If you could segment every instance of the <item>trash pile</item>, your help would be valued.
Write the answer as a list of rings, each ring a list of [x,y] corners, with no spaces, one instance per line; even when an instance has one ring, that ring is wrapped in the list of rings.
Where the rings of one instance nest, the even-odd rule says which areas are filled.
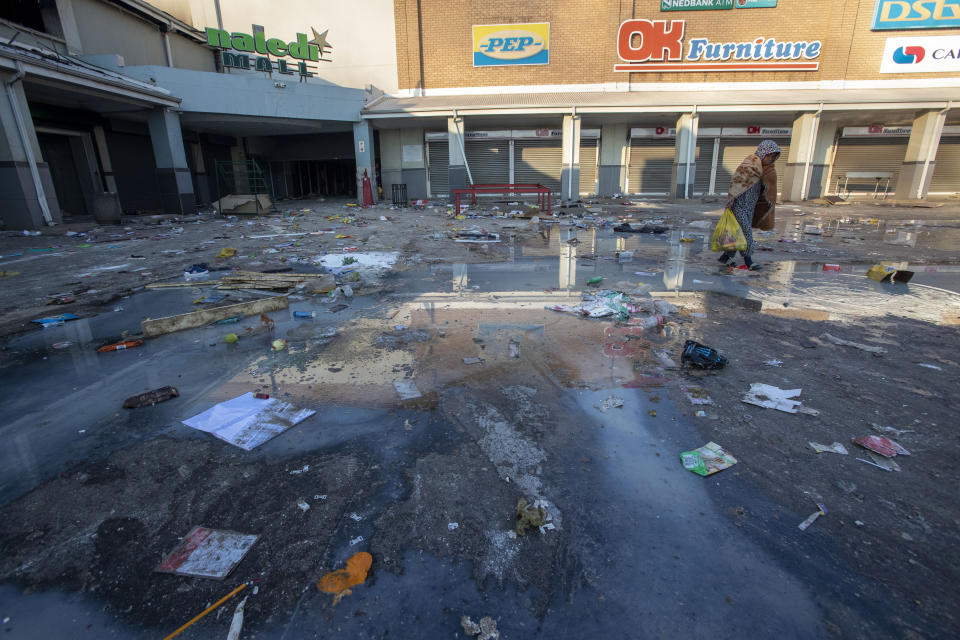
[[[677,312],[677,308],[665,300],[657,299],[634,299],[624,292],[613,290],[584,291],[581,297],[582,304],[575,306],[557,304],[544,306],[546,309],[594,318],[614,318],[622,322],[630,320],[631,316],[644,315],[641,324],[645,327],[663,324],[666,316]]]

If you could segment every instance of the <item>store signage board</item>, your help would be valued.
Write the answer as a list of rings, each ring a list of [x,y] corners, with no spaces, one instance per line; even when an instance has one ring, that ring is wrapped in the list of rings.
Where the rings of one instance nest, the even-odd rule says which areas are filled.
[[[549,65],[550,23],[525,23],[518,24],[473,25],[473,61],[475,67],[526,65]]]
[[[875,31],[888,30],[960,28],[960,0],[876,0],[875,9],[871,29]]]
[[[777,6],[777,0],[735,0],[735,7],[739,9],[741,8],[745,9],[754,8],[773,8]]]
[[[892,127],[876,125],[874,126],[852,127],[844,127],[842,133],[842,137],[888,137],[897,136],[895,137],[909,136],[912,130],[912,126]]]
[[[734,0],[660,0],[660,11],[680,11],[703,10],[725,10],[732,9],[734,4]]]
[[[312,28],[314,39],[308,40],[307,34],[297,32],[295,40],[286,42],[278,38],[267,38],[262,30],[251,34],[206,27],[207,45],[221,50],[221,58],[224,67],[271,72],[276,71],[281,74],[292,75],[296,72],[302,77],[310,77],[314,75],[310,70],[317,67],[308,67],[307,62],[331,62],[332,60],[323,56],[332,50],[332,46],[326,39],[328,31],[321,33]],[[286,57],[294,58],[297,62],[287,62]],[[279,59],[275,61],[269,59],[271,55]]]
[[[960,34],[951,36],[926,36],[887,38],[879,73],[929,73],[960,72]]]
[[[774,38],[758,37],[750,41],[712,42],[706,37],[687,37],[685,20],[664,20],[632,19],[621,22],[617,38],[618,56],[627,64],[614,64],[614,70],[620,72],[701,72],[708,71],[725,72],[748,71],[818,71],[822,47],[821,40],[778,41]]]

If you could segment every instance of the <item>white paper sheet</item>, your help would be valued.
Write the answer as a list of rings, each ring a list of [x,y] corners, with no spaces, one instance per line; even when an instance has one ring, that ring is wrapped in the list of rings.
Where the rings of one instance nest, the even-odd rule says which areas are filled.
[[[316,413],[312,410],[297,408],[290,404],[274,398],[264,399],[257,399],[251,391],[233,399],[220,403],[201,413],[183,421],[187,426],[210,433],[223,440],[248,451],[253,449]]]

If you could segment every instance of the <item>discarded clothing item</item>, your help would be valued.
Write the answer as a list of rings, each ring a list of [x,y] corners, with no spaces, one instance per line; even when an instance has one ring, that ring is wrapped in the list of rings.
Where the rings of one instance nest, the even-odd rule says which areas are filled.
[[[910,452],[894,441],[882,436],[876,436],[870,435],[853,438],[852,442],[862,447],[888,458],[891,458],[897,455],[910,455]]]
[[[819,415],[819,411],[802,406],[802,401],[790,399],[801,395],[802,389],[783,390],[777,387],[761,383],[752,383],[750,389],[742,398],[743,402],[766,408],[771,408],[790,413],[804,413],[810,415]]]
[[[265,399],[255,399],[253,392],[248,392],[235,398],[218,404],[203,412],[183,421],[187,426],[210,433],[216,437],[248,451],[253,449],[316,413],[309,409],[301,409],[275,398]]]
[[[727,358],[723,356],[716,350],[692,340],[686,340],[681,357],[681,364],[690,364],[702,369],[721,369],[725,367],[728,362]]]
[[[223,579],[235,568],[258,539],[258,535],[246,534],[225,530],[216,530],[198,526],[187,534],[176,548],[167,555],[155,569],[156,572],[170,573],[195,577]]]
[[[170,386],[166,386],[129,397],[124,401],[123,408],[130,409],[145,407],[154,405],[179,396],[179,391],[174,387]]]
[[[737,463],[737,459],[727,452],[719,445],[713,442],[709,442],[696,450],[681,452],[681,459],[685,469],[702,476],[707,476],[730,467]]]
[[[634,228],[628,223],[623,223],[613,227],[613,232],[628,233],[664,234],[668,229],[666,226],[645,224],[638,228]]]

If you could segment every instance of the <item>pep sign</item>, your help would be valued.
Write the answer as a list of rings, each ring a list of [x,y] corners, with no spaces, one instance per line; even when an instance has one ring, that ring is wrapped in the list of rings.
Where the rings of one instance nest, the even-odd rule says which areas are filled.
[[[529,23],[525,24],[473,25],[473,46],[474,66],[541,65],[549,63],[549,23]]]

